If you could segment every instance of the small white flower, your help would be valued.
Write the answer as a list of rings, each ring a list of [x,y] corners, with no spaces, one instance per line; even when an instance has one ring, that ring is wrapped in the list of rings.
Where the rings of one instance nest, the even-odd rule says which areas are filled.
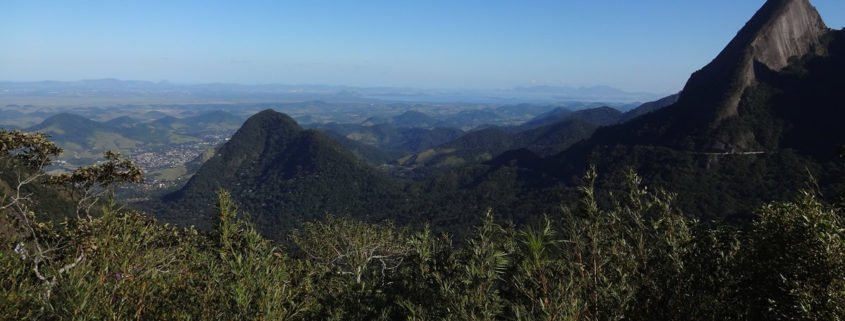
[[[23,243],[21,242],[17,244],[14,250],[14,252],[18,254],[21,258],[22,260],[26,260],[28,256],[28,253]]]

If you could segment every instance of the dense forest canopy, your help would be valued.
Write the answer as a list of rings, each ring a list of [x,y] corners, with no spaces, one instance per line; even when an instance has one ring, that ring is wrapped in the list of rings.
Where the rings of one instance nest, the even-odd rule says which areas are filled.
[[[205,319],[304,320],[324,319],[371,320],[835,320],[845,317],[845,215],[841,204],[828,203],[811,191],[796,192],[793,201],[766,204],[756,210],[757,217],[747,230],[730,225],[706,225],[679,212],[672,193],[646,188],[637,174],[628,171],[617,194],[595,189],[598,174],[593,168],[583,177],[579,200],[547,215],[536,224],[518,227],[495,221],[489,211],[461,242],[426,228],[419,230],[334,217],[306,223],[289,235],[290,245],[280,246],[264,239],[249,222],[242,220],[229,192],[219,191],[213,229],[207,232],[161,224],[143,214],[106,201],[95,214],[87,212],[56,225],[38,219],[26,206],[39,198],[3,198],[2,210],[8,227],[1,236],[0,259],[0,312],[6,319],[118,319],[183,320]],[[2,131],[4,171],[21,170],[34,174],[56,149],[41,136]],[[84,189],[135,180],[132,166],[108,154],[109,162],[58,178],[32,179],[28,185],[60,181]]]

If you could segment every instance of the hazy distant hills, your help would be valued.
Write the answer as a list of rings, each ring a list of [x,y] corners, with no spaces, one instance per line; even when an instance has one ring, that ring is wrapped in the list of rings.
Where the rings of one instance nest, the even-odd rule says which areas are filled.
[[[153,121],[148,125],[161,130],[172,130],[180,133],[191,134],[201,134],[207,132],[217,132],[223,130],[227,130],[239,128],[244,121],[242,117],[229,113],[221,111],[212,111],[195,116],[180,118],[166,116]]]
[[[499,128],[487,128],[469,133],[451,142],[398,159],[397,164],[404,166],[419,168],[444,168],[453,167],[470,163],[486,162],[510,150],[521,149],[534,153],[536,158],[540,155],[549,155],[560,152],[580,141],[589,137],[599,126],[575,119],[560,121],[550,125],[537,127],[514,133],[510,130]]]
[[[142,122],[142,120],[137,119],[130,116],[121,116],[109,120],[104,122],[106,125],[114,127],[123,128],[130,127],[138,124]]]
[[[612,108],[604,106],[602,107],[585,109],[576,111],[572,111],[568,109],[560,107],[546,113],[540,115],[519,126],[524,129],[541,127],[551,125],[566,120],[578,120],[599,126],[603,126],[617,123],[624,113]]]
[[[141,142],[133,138],[120,128],[97,122],[84,117],[72,114],[63,113],[48,118],[38,125],[25,129],[30,132],[43,132],[49,134],[55,142],[74,158],[95,158],[100,156],[103,151],[110,150],[121,151],[137,147]]]
[[[364,126],[388,125],[399,128],[455,128],[465,130],[472,130],[482,126],[503,126],[521,124],[526,120],[550,118],[548,122],[538,125],[547,125],[561,119],[551,119],[559,113],[571,113],[572,109],[568,107],[554,106],[543,106],[524,104],[522,105],[510,105],[481,109],[461,110],[449,114],[433,116],[416,110],[411,110],[392,117],[371,117],[360,124]]]
[[[488,161],[508,150],[524,148],[541,155],[546,155],[562,151],[573,144],[590,136],[598,126],[577,120],[565,120],[555,124],[531,129],[515,133],[501,128],[487,128],[469,133],[451,142],[398,159],[397,164],[410,167],[432,167],[436,168],[451,167],[471,163]]]
[[[314,124],[310,126],[324,130],[360,155],[367,155],[368,160],[380,159],[391,154],[399,165],[415,167],[434,165],[439,166],[449,164],[449,166],[488,160],[500,153],[512,148],[530,147],[545,154],[554,151],[561,151],[573,143],[588,137],[599,126],[616,123],[623,113],[609,107],[590,108],[575,111],[562,107],[523,104],[502,106],[488,109],[462,111],[445,115],[432,116],[422,112],[411,110],[392,117],[372,117],[359,124]],[[527,122],[512,126],[496,126],[491,124],[501,123],[501,118],[506,116],[528,118]],[[384,152],[364,151],[360,145],[375,147]],[[562,140],[547,139],[543,137],[567,138]],[[465,132],[455,127],[472,129]]]
[[[630,92],[606,86],[578,87],[550,86],[534,86],[499,89],[470,90],[456,89],[451,90],[375,87],[356,87],[325,85],[292,85],[278,84],[256,85],[228,84],[179,84],[163,81],[157,82],[110,79],[95,79],[76,81],[0,82],[0,96],[10,101],[20,97],[35,98],[53,104],[63,104],[62,101],[91,102],[103,102],[118,97],[125,101],[131,97],[133,101],[146,103],[171,101],[192,102],[235,101],[245,102],[322,100],[328,102],[365,102],[380,101],[442,103],[483,103],[502,104],[530,102],[535,103],[556,103],[570,101],[582,101],[627,104],[639,101],[651,101],[662,95],[651,93]]]
[[[572,111],[559,107],[542,114],[519,126],[505,127],[491,127],[470,132],[450,142],[398,159],[397,163],[403,166],[418,167],[450,167],[475,162],[486,162],[506,151],[513,149],[526,149],[545,156],[560,152],[572,145],[589,137],[598,127],[616,123],[622,114],[617,110],[607,107],[603,107]]]
[[[80,164],[87,163],[102,156],[107,149],[125,153],[142,147],[147,148],[153,148],[157,145],[169,145],[196,142],[202,140],[200,136],[209,133],[217,133],[236,130],[243,122],[242,117],[224,112],[210,112],[191,117],[178,118],[167,115],[151,122],[147,122],[128,116],[123,116],[103,122],[95,121],[82,116],[68,113],[61,113],[49,117],[39,124],[25,129],[25,131],[46,133],[61,147],[66,151],[62,158],[71,159],[77,159]]]
[[[370,126],[366,126],[355,124],[343,124],[331,123],[314,127],[330,132],[335,135],[366,145],[376,147],[390,153],[410,153],[442,144],[450,141],[462,135],[464,132],[458,129],[450,128],[422,128],[398,127],[388,124],[382,124]]]
[[[373,126],[387,124],[397,127],[404,128],[428,128],[435,127],[439,122],[438,120],[424,113],[417,111],[411,110],[390,118],[372,117],[364,121],[361,125],[366,126]]]
[[[677,102],[680,95],[678,94],[674,94],[652,102],[645,103],[641,105],[634,109],[625,112],[619,120],[619,122],[626,122],[639,117],[653,112],[675,104]]]

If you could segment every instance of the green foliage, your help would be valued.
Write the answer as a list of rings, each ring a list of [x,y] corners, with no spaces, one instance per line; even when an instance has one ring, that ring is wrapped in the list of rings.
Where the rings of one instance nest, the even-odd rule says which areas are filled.
[[[328,217],[325,222],[306,223],[302,230],[294,233],[291,237],[299,250],[316,263],[324,265],[340,275],[347,275],[357,284],[364,286],[368,279],[376,279],[383,278],[387,272],[394,269],[399,264],[400,258],[404,256],[407,250],[403,240],[402,232],[397,230],[390,225],[373,225],[350,220],[337,219],[333,217]]]
[[[515,320],[572,320],[577,318],[583,307],[581,300],[577,297],[576,284],[571,272],[563,262],[563,257],[560,251],[563,244],[563,240],[558,239],[558,232],[553,228],[552,223],[547,216],[544,223],[536,228],[528,228],[522,232],[519,238],[521,246],[518,252],[520,264],[516,266],[516,272],[513,278],[512,290],[515,296],[511,308]]]
[[[308,284],[306,279],[299,277],[302,272],[301,265],[292,262],[260,235],[254,228],[243,221],[237,219],[237,211],[227,191],[220,191],[218,199],[219,218],[216,230],[216,245],[219,255],[207,263],[210,276],[208,280],[213,289],[207,289],[207,294],[211,295],[217,317],[228,320],[289,320],[303,313],[305,307],[312,302],[303,290]]]
[[[845,219],[842,212],[824,205],[818,201],[814,195],[804,192],[796,202],[770,204],[759,209],[759,217],[747,238],[748,253],[743,264],[744,269],[750,272],[742,292],[743,299],[747,300],[749,317],[755,319],[782,320],[841,320],[845,314],[845,241]]]
[[[114,197],[114,188],[120,185],[143,182],[143,171],[130,160],[124,158],[119,154],[108,150],[104,155],[105,161],[92,165],[76,168],[72,172],[49,176],[49,183],[65,186],[70,194],[77,202],[77,215],[83,214],[90,214],[90,210],[102,197]]]
[[[0,314],[9,319],[114,320],[674,320],[842,320],[845,315],[845,224],[842,208],[825,204],[807,192],[794,202],[771,203],[759,209],[758,219],[745,231],[725,225],[702,225],[677,211],[672,194],[641,187],[641,178],[629,171],[619,188],[612,191],[594,189],[598,176],[593,169],[585,177],[580,202],[534,224],[519,229],[497,223],[490,211],[459,244],[426,228],[413,232],[387,224],[369,224],[352,219],[331,217],[307,223],[291,235],[292,248],[285,250],[264,239],[241,215],[226,191],[218,193],[217,217],[212,234],[160,224],[140,213],[106,206],[101,217],[78,217],[58,227],[46,226],[38,232],[45,244],[57,244],[48,260],[34,261],[15,243],[3,242],[0,252]],[[57,275],[54,282],[44,282],[39,276]]]
[[[14,165],[22,166],[28,169],[37,170],[51,162],[53,158],[61,154],[62,149],[49,140],[47,135],[39,133],[34,134],[17,131],[0,130],[0,158],[7,162],[14,162]]]
[[[345,219],[330,217],[321,222],[306,223],[303,228],[293,233],[291,237],[299,253],[311,270],[315,279],[315,292],[322,294],[318,296],[319,308],[312,312],[312,318],[331,320],[377,320],[392,319],[397,313],[392,301],[392,282],[398,278],[397,274],[409,250],[404,231],[388,224],[376,225]]]
[[[126,183],[140,183],[143,179],[143,174],[140,168],[129,160],[121,157],[121,155],[111,151],[107,151],[104,155],[105,161],[94,165],[79,167],[70,173],[57,175],[50,178],[57,183],[67,183],[77,185],[81,185],[82,188],[90,188],[96,185],[107,188],[117,184]]]

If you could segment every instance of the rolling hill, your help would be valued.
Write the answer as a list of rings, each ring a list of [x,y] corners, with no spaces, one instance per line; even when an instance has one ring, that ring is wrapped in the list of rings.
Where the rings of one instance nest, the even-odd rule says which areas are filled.
[[[648,114],[666,107],[670,106],[674,104],[678,101],[679,94],[674,94],[658,100],[646,103],[624,113],[618,122],[626,122],[638,117]]]
[[[528,129],[541,127],[550,125],[567,120],[577,120],[592,124],[599,126],[603,126],[613,124],[619,121],[623,113],[613,108],[604,106],[604,107],[591,108],[574,111],[560,107],[546,113],[540,115],[519,126],[520,129]]]
[[[472,131],[452,141],[397,159],[396,163],[403,166],[418,168],[428,167],[433,168],[452,167],[465,164],[489,161],[506,151],[514,149],[525,149],[542,156],[548,156],[562,151],[574,144],[589,137],[599,127],[617,122],[622,113],[610,107],[602,107],[586,109],[573,112],[565,108],[559,107],[538,116],[522,125],[509,127],[491,127]]]
[[[26,129],[26,131],[47,133],[58,145],[64,149],[66,157],[85,159],[93,159],[99,157],[107,150],[124,151],[139,146],[142,142],[127,135],[120,128],[97,122],[81,116],[67,113],[61,113],[48,118],[39,124]]]
[[[316,126],[316,128],[329,132],[334,135],[365,145],[373,146],[393,155],[411,153],[446,143],[462,135],[463,131],[452,128],[402,128],[387,124],[382,124],[370,126],[366,126],[355,124],[343,124],[331,123]]]

